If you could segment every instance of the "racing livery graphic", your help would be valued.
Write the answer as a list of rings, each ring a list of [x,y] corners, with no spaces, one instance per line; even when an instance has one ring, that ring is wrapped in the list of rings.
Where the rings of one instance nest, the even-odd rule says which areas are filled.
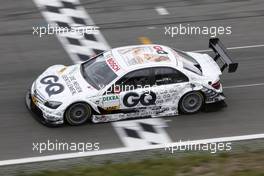
[[[57,125],[65,123],[72,125],[80,125],[90,120],[95,123],[113,121],[131,118],[170,116],[181,114],[190,114],[198,112],[206,104],[222,101],[225,99],[220,81],[220,76],[226,68],[229,72],[236,72],[239,63],[233,63],[228,55],[226,50],[217,37],[209,40],[209,46],[215,53],[215,57],[213,58],[206,54],[189,52],[185,52],[160,45],[143,45],[129,46],[117,48],[104,52],[80,64],[70,66],[58,65],[51,66],[34,81],[26,96],[26,103],[28,108],[32,111],[38,114],[42,122],[48,124]]]
[[[155,62],[168,61],[170,60],[168,56],[167,55],[168,53],[164,51],[163,51],[161,46],[152,46],[154,47],[148,46],[150,47],[144,46],[140,46],[138,47],[118,49],[119,54],[123,56],[124,59],[128,65],[140,64],[148,62]],[[154,55],[153,53],[154,51]]]

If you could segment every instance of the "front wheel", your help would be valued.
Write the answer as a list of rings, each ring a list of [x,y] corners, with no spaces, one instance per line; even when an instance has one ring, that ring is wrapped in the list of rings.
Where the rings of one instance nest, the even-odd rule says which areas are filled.
[[[179,103],[179,110],[181,113],[188,114],[192,114],[197,112],[200,111],[204,103],[204,98],[201,92],[195,91],[194,91],[186,94],[182,97]]]
[[[75,125],[73,126],[84,124],[87,120],[91,118],[92,113],[91,109],[89,105],[84,103],[75,103],[68,108],[65,113],[65,118],[67,122],[71,125]]]

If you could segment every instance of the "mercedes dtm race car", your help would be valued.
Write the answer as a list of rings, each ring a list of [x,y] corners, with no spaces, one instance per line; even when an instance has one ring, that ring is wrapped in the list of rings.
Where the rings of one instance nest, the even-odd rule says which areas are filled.
[[[27,107],[32,111],[36,112],[45,124],[50,124],[57,125],[66,122],[71,125],[79,125],[84,123],[89,120],[95,123],[113,121],[131,118],[169,116],[173,116],[180,113],[189,114],[198,112],[205,104],[213,103],[221,101],[225,99],[219,77],[225,68],[230,72],[235,72],[239,64],[232,62],[221,42],[216,38],[209,40],[209,46],[217,55],[213,58],[206,54],[190,52],[185,52],[160,45],[141,45],[122,47],[116,48],[102,53],[80,64],[76,64],[71,66],[57,65],[51,66],[35,80],[27,94],[26,99]]]

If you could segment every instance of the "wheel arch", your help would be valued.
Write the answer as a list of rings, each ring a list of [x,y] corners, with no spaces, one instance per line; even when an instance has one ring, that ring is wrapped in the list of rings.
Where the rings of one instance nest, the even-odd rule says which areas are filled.
[[[82,103],[86,104],[90,107],[92,111],[92,116],[96,111],[98,114],[99,111],[97,105],[96,105],[93,103],[89,101],[79,100],[80,101],[75,101],[70,103],[65,109],[63,113],[63,118],[65,121],[65,114],[68,109],[73,105],[77,103]]]
[[[205,104],[206,96],[204,93],[204,91],[203,93],[201,89],[197,89],[196,91],[196,89],[192,89],[192,90],[185,91],[181,96],[178,102],[177,108],[178,112],[182,113],[180,109],[179,109],[181,101],[182,101],[183,97],[187,94],[191,92],[198,92],[202,95],[203,99],[203,101],[202,108],[203,108]]]

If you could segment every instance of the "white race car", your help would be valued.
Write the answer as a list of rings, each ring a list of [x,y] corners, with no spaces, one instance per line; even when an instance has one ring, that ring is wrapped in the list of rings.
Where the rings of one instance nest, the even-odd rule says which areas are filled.
[[[169,116],[173,116],[182,113],[189,114],[198,112],[205,104],[213,103],[221,101],[225,99],[219,77],[224,69],[228,67],[228,72],[235,72],[239,64],[232,62],[221,42],[216,38],[209,40],[209,46],[217,55],[213,58],[206,54],[188,52],[172,49],[166,46],[158,45],[140,45],[121,47],[104,52],[90,59],[83,63],[70,66],[58,65],[51,66],[35,80],[27,94],[26,99],[27,107],[32,111],[37,113],[46,124],[58,125],[66,122],[71,125],[80,125],[90,120],[95,123],[113,121],[131,118]],[[221,62],[223,66],[217,66]]]

